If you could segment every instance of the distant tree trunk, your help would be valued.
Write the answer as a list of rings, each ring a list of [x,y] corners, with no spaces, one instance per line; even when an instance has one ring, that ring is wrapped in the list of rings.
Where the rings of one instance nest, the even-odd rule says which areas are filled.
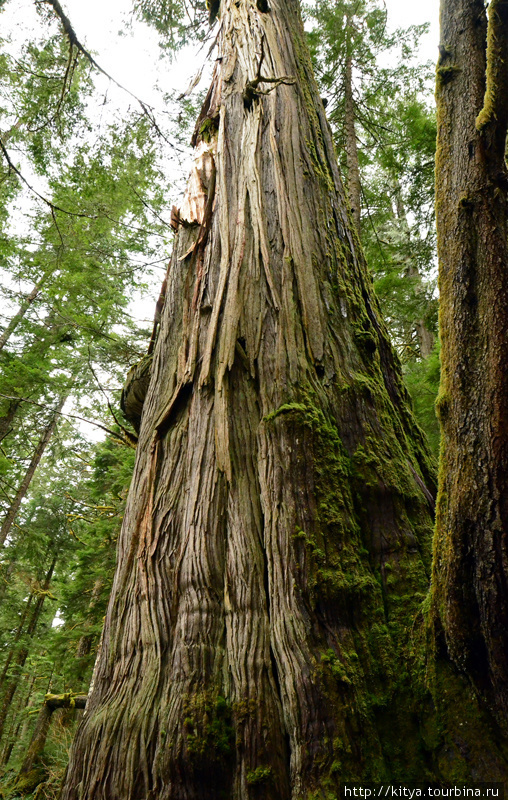
[[[415,291],[418,293],[423,291],[423,287],[420,272],[411,255],[411,232],[403,199],[402,192],[402,188],[397,177],[394,182],[394,186],[395,202],[397,217],[402,226],[407,243],[409,255],[407,261],[407,268],[406,275],[415,281]],[[420,354],[422,359],[428,358],[432,352],[435,342],[434,333],[428,328],[425,319],[421,318],[414,321],[414,328],[417,337]]]
[[[26,496],[33,478],[46,449],[52,437],[59,420],[59,416],[63,406],[67,398],[67,394],[61,398],[39,440],[31,459],[30,463],[24,476],[19,486],[16,494],[8,510],[0,529],[0,546],[4,544],[11,530],[22,502]]]
[[[23,633],[26,620],[34,597],[33,593],[31,593],[25,603],[18,626],[15,633],[12,645],[7,655],[0,677],[0,689],[2,688],[11,663],[16,651],[16,646]]]
[[[15,400],[11,400],[8,404],[7,410],[4,416],[0,417],[0,443],[10,432],[12,423],[16,415],[18,409],[21,404],[21,401]]]
[[[90,655],[95,634],[90,633],[84,633],[80,638],[76,652],[76,658],[79,663],[77,678],[78,686],[81,686],[84,682],[86,674],[86,670],[87,656]],[[85,628],[89,627],[93,622],[93,612],[101,597],[104,587],[104,579],[100,576],[95,582],[93,588],[88,609],[87,619],[85,623]]]
[[[19,117],[16,121],[9,129],[2,133],[0,133],[0,137],[4,145],[21,126],[23,124],[23,120]]]
[[[166,299],[141,426],[136,465],[119,543],[118,564],[87,711],[75,739],[62,796],[65,800],[220,800],[285,800],[337,793],[344,779],[406,775],[429,776],[431,760],[419,732],[423,688],[411,684],[407,646],[429,584],[432,472],[421,435],[410,415],[398,365],[379,317],[368,273],[350,226],[330,132],[314,80],[296,0],[271,0],[269,10],[254,0],[223,0],[214,79],[197,126],[195,170],[178,217],[187,222],[178,235],[169,273]]]
[[[424,359],[428,358],[431,354],[433,350],[435,342],[435,338],[433,332],[428,328],[424,319],[420,319],[415,322],[415,327],[421,358]]]
[[[25,703],[25,707],[33,708],[34,703],[31,699],[34,686],[37,679],[37,675],[32,675],[30,687]],[[19,737],[19,741],[24,741],[30,726],[30,715],[26,714],[21,731],[21,733]]]
[[[440,315],[442,379],[438,408],[443,440],[433,582],[434,606],[438,628],[444,632],[444,646],[458,668],[465,673],[496,714],[501,727],[508,729],[508,266],[507,193],[508,179],[505,162],[505,146],[508,118],[508,0],[492,0],[489,5],[488,42],[485,6],[483,0],[443,0],[441,10],[441,56],[437,71],[438,131],[437,170],[437,210],[441,308]]]
[[[352,210],[352,214],[358,235],[361,235],[361,186],[355,116],[356,116],[353,89],[351,42],[348,42],[344,79],[345,116],[344,121],[347,176],[347,191]]]
[[[0,351],[2,350],[12,334],[13,334],[31,306],[39,294],[44,283],[49,274],[49,271],[34,286],[29,294],[23,299],[17,312],[11,319],[5,329],[0,335]]]
[[[16,742],[22,741],[26,732],[25,727],[29,721],[28,713],[22,714],[20,712],[28,707],[35,683],[36,676],[32,675],[28,691],[24,698],[20,700],[17,712],[13,717],[13,723],[6,736],[6,744],[2,751],[1,762],[2,766],[6,766],[10,758]]]
[[[18,652],[14,662],[17,669],[16,673],[7,684],[5,689],[0,707],[0,741],[3,735],[6,721],[14,696],[19,685],[19,674],[24,666],[29,653],[29,649],[27,645],[23,645]],[[26,631],[26,636],[29,640],[34,636],[44,604],[46,598],[46,594],[50,587],[58,556],[54,556],[51,564],[46,574],[44,582],[42,586],[42,590],[33,609]]]

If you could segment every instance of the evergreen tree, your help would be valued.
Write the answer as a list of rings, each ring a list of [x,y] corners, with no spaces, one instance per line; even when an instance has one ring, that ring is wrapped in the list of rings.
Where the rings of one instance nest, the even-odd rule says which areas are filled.
[[[0,621],[4,651],[0,654],[0,706],[3,711],[3,737],[0,748],[4,773],[2,788],[11,788],[13,795],[25,794],[43,781],[47,792],[55,791],[62,776],[68,745],[77,720],[71,700],[86,695],[92,672],[114,569],[116,542],[132,468],[133,450],[111,439],[94,446],[78,437],[68,424],[48,452],[35,480],[30,501],[23,508],[17,520],[22,534],[5,552],[4,564],[15,564],[5,588]],[[46,588],[44,566],[56,546],[59,555]],[[43,701],[47,692],[53,693],[49,706]],[[66,704],[71,707],[67,711],[54,713]],[[28,695],[23,690],[25,686],[31,686]]]
[[[145,113],[131,112],[125,120],[90,121],[90,104],[94,102],[89,60],[59,26],[61,21],[38,5],[42,20],[40,36],[25,43],[14,58],[7,44],[0,70],[0,92],[4,95],[2,146],[4,176],[2,246],[6,266],[2,291],[4,306],[8,309],[0,339],[0,438],[3,442],[0,463],[0,501],[3,511],[1,541],[12,535],[19,510],[58,423],[65,399],[79,416],[90,416],[90,405],[102,424],[97,378],[118,388],[128,365],[142,353],[147,332],[130,317],[130,296],[155,280],[149,262],[159,262],[171,232],[159,214],[163,196],[157,150],[151,136],[152,125]],[[21,211],[28,206],[30,210],[29,227]],[[13,207],[12,198],[17,197],[21,207]]]
[[[438,387],[431,364],[423,364],[437,345],[436,251],[433,190],[434,186],[435,120],[432,106],[433,72],[428,65],[415,65],[413,54],[426,26],[417,26],[388,33],[387,9],[376,0],[357,2],[336,0],[332,3],[316,2],[307,7],[307,18],[313,26],[309,39],[319,82],[325,98],[339,157],[355,219],[385,321],[402,360],[418,418],[433,445],[436,456],[439,439],[438,424],[432,408]],[[387,59],[397,62],[395,67],[387,67]]]

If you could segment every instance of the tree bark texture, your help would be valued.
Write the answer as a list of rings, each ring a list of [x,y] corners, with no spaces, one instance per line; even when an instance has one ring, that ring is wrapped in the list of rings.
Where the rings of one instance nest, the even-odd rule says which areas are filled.
[[[440,61],[437,72],[438,125],[437,200],[442,378],[438,407],[442,433],[442,455],[433,577],[434,609],[449,654],[496,713],[499,724],[507,731],[508,709],[508,285],[507,176],[504,157],[508,115],[508,1],[494,0],[489,5],[488,37],[486,12],[483,0],[442,0]]]
[[[62,797],[66,800],[235,800],[321,797],[347,777],[391,775],[400,756],[400,729],[386,710],[404,684],[403,657],[407,625],[427,592],[430,569],[432,471],[421,435],[407,409],[405,390],[352,228],[329,129],[313,75],[296,0],[274,0],[264,14],[254,0],[222,0],[215,76],[196,130],[196,165],[178,218],[182,221],[169,270],[166,299],[141,426],[136,466],[119,544],[119,560],[88,707],[74,743]]]

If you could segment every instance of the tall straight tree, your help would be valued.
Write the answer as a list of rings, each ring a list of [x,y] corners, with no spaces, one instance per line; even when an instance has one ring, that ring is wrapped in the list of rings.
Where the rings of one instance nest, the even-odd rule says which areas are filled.
[[[62,396],[59,401],[51,416],[50,420],[43,431],[38,443],[34,451],[28,468],[17,490],[16,494],[9,507],[0,529],[0,546],[3,546],[11,530],[21,505],[27,494],[38,466],[50,442],[59,420],[61,412],[67,398],[68,397]]]
[[[428,774],[408,668],[404,670],[412,624],[428,589],[433,482],[422,437],[407,409],[405,393],[348,212],[330,133],[314,80],[297,0],[221,0],[217,60],[212,83],[195,131],[196,161],[182,208],[172,218],[180,227],[168,275],[166,298],[141,425],[136,465],[119,545],[119,560],[87,711],[75,740],[62,796],[66,800],[200,800],[260,798],[272,800],[335,796],[344,779]]]
[[[484,0],[442,0],[442,27],[437,89],[438,113],[437,204],[441,304],[442,378],[438,408],[443,438],[434,577],[435,610],[450,656],[496,712],[499,723],[506,729],[508,716],[508,549],[508,276],[507,175],[505,156],[508,115],[508,0],[491,0],[488,23]]]

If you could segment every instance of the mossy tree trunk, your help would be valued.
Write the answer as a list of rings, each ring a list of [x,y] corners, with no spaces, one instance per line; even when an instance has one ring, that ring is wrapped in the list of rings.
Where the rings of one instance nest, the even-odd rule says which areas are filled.
[[[141,426],[137,460],[119,545],[119,560],[88,706],[73,747],[62,798],[96,800],[211,800],[215,798],[287,800],[335,789],[346,777],[384,777],[407,769],[399,744],[401,719],[410,730],[412,709],[393,700],[405,689],[408,672],[400,669],[411,625],[429,585],[432,473],[421,434],[407,409],[407,397],[348,214],[330,132],[312,73],[297,0],[272,0],[270,8],[253,0],[222,0],[218,62],[196,133],[196,165],[178,220],[183,218],[168,274],[167,294]]]
[[[434,611],[446,650],[457,667],[470,679],[506,731],[508,726],[508,283],[507,176],[504,157],[508,118],[508,0],[493,0],[489,5],[488,35],[484,0],[441,0],[441,56],[437,72],[438,130],[437,179],[437,210],[441,308],[442,378],[438,409],[442,432],[442,452],[433,584]]]

